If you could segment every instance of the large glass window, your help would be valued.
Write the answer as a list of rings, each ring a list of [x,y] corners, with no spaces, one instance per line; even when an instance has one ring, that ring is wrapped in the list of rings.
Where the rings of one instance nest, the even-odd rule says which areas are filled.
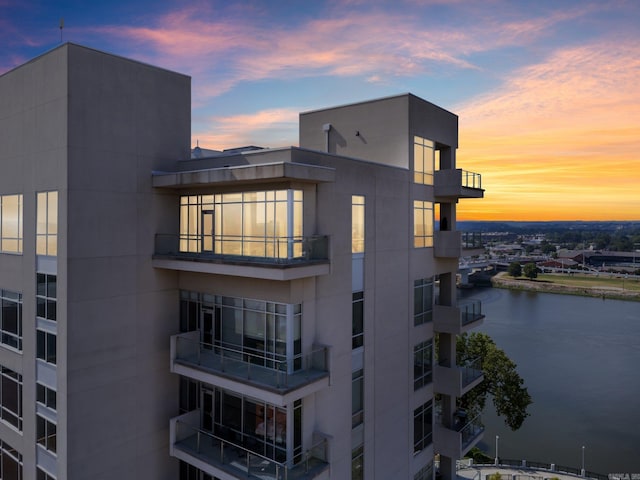
[[[352,195],[352,253],[363,253],[365,246],[365,197],[358,195]]]
[[[0,343],[22,351],[22,294],[5,290],[0,290],[0,300],[1,304],[0,317]]]
[[[414,182],[417,183],[429,185],[433,185],[433,181],[435,162],[435,146],[434,142],[418,136],[414,136]]]
[[[22,406],[22,376],[10,369],[3,366],[0,369],[0,419],[12,425],[19,430],[22,430],[23,417]]]
[[[0,196],[0,252],[9,253],[22,253],[23,249],[23,194],[17,194],[15,195],[4,195]]]
[[[36,414],[36,433],[37,443],[53,453],[56,453],[57,447],[57,425],[48,419]]]
[[[302,190],[265,191],[182,196],[180,207],[180,252],[212,252],[218,254],[276,258],[293,258],[302,256],[302,241],[303,195]]]
[[[202,343],[205,348],[223,349],[226,353],[240,357],[249,362],[272,368],[290,371],[299,370],[303,365],[301,353],[302,346],[301,338],[302,304],[287,304],[242,298],[203,294],[181,290],[181,329],[200,330]]]
[[[55,275],[51,275],[38,273],[37,278],[36,300],[37,302],[37,316],[49,320],[56,321],[57,315],[57,280]]]
[[[352,293],[352,348],[354,349],[363,346],[364,342],[364,304],[363,291]]]
[[[414,346],[414,391],[432,382],[432,347],[433,343],[431,339],[420,343]]]
[[[54,191],[48,192],[39,192],[37,195],[37,213],[36,236],[36,254],[41,255],[57,256],[58,211],[58,192]]]
[[[249,449],[263,456],[282,462],[286,461],[287,447],[287,428],[288,412],[286,408],[282,408],[260,401],[216,388],[212,390],[203,389],[203,417],[202,421],[204,430],[212,430],[214,434],[237,444],[245,445]],[[296,420],[295,410],[300,410],[300,419],[302,404],[297,400],[294,404],[293,426],[293,449],[294,455],[301,450],[301,436],[301,422]]]
[[[433,228],[434,224],[433,209],[433,202],[416,200],[414,203],[414,248],[433,247]]]
[[[22,454],[5,442],[0,440],[0,479],[21,480],[23,479],[23,461]]]
[[[414,280],[414,324],[415,326],[432,321],[433,317],[434,290],[432,278]]]
[[[432,429],[433,424],[432,411],[432,401],[430,400],[418,408],[414,410],[414,453],[418,453],[432,443]]]

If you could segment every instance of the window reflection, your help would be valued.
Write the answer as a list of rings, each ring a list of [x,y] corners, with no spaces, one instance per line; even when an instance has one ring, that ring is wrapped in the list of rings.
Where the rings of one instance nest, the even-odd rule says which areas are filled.
[[[13,253],[22,253],[23,245],[23,197],[20,193],[15,195],[6,195],[0,196],[0,252]]]
[[[50,192],[38,192],[37,197],[36,232],[36,254],[41,255],[57,256],[58,211],[58,192],[52,191]]]
[[[414,182],[417,183],[429,185],[433,185],[433,177],[436,160],[435,151],[435,144],[430,140],[418,136],[414,136]],[[439,154],[437,159],[439,165]]]
[[[210,252],[218,254],[279,258],[294,258],[302,255],[302,190],[279,190],[269,191],[182,196],[180,203],[180,252]]]

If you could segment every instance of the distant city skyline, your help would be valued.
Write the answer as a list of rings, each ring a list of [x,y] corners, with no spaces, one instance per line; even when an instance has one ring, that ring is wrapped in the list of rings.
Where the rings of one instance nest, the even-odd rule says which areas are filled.
[[[482,202],[462,201],[459,205],[459,220],[640,220],[640,88],[640,3],[632,0],[606,1],[508,1],[416,0],[384,1],[344,0],[309,2],[275,1],[226,2],[169,0],[81,4],[69,1],[0,0],[0,75],[67,40],[183,73],[192,76],[192,146],[221,149],[250,144],[271,147],[298,145],[298,112],[403,93],[412,92],[460,116],[459,168],[481,173],[486,194]]]

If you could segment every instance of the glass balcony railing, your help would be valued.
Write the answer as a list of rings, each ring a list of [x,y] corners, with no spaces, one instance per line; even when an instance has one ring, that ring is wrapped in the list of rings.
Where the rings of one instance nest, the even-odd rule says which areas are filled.
[[[481,174],[468,171],[462,169],[462,187],[468,188],[481,189],[482,187]]]
[[[461,446],[463,451],[470,445],[471,445],[476,438],[482,433],[484,432],[484,426],[481,422],[481,417],[482,416],[478,415],[466,424],[459,430],[461,435]]]
[[[209,344],[188,337],[189,334],[177,335],[172,338],[175,342],[175,361],[202,369],[217,372],[249,382],[267,386],[286,391],[291,390],[328,376],[328,347],[319,348],[306,355],[298,355],[288,359],[281,355],[275,354],[257,354],[241,350],[236,346],[218,344]]]
[[[462,386],[463,388],[469,385],[477,379],[483,375],[482,366],[482,359],[479,357],[470,361],[459,367],[461,369],[462,377]]]
[[[239,236],[206,236],[167,234],[156,234],[154,256],[182,260],[256,263],[268,265],[284,265],[327,262],[329,258],[329,237],[320,235],[301,237],[261,237]]]
[[[462,232],[462,249],[471,249],[484,248],[481,232]]]
[[[177,418],[175,422],[175,439],[171,439],[175,448],[201,461],[221,470],[231,472],[244,478],[257,478],[267,480],[310,480],[319,474],[328,466],[327,459],[327,440],[323,439],[306,451],[299,457],[297,462],[279,462],[266,456],[257,453],[246,447],[194,426]]]
[[[475,321],[482,319],[484,316],[481,309],[481,301],[479,300],[470,301],[462,302],[457,305],[460,311],[461,319],[461,324],[466,325]]]

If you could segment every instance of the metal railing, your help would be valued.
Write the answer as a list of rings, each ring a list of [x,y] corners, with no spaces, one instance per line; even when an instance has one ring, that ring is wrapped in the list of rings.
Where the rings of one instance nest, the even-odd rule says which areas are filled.
[[[459,430],[461,434],[461,446],[463,450],[475,440],[484,430],[484,426],[481,422],[481,415],[478,415],[467,423]]]
[[[174,446],[186,452],[192,452],[209,463],[216,465],[223,465],[241,471],[249,478],[252,474],[261,479],[287,480],[305,479],[311,470],[327,462],[327,439],[322,439],[302,454],[301,460],[296,463],[292,462],[280,462],[274,459],[256,452],[244,446],[180,420],[176,420],[176,437],[184,440],[177,441]]]
[[[329,237],[320,235],[310,236],[279,237],[191,235],[165,234],[156,234],[154,247],[155,256],[168,257],[184,260],[213,261],[229,261],[271,264],[291,264],[318,261],[327,261],[329,257]]]
[[[307,354],[287,358],[283,355],[266,353],[258,354],[241,349],[237,346],[227,346],[221,343],[210,344],[189,338],[185,334],[175,336],[176,352],[176,360],[221,372],[246,380],[253,381],[279,388],[290,388],[306,382],[313,378],[320,378],[328,374],[328,347],[320,347]]]
[[[482,187],[481,174],[468,171],[462,169],[462,186],[468,188],[481,189]]]
[[[616,480],[613,477],[594,472],[586,471],[583,477],[581,468],[558,465],[550,463],[525,460],[507,459],[499,458],[497,465],[495,462],[487,463],[477,463],[473,462],[469,467],[504,467],[518,469],[524,469],[560,473],[573,475],[579,477],[589,478],[599,480]]]
[[[468,249],[485,248],[482,240],[482,232],[462,232],[462,248]]]
[[[472,300],[468,301],[462,302],[457,305],[460,310],[461,318],[461,322],[463,326],[483,318],[480,300]]]

